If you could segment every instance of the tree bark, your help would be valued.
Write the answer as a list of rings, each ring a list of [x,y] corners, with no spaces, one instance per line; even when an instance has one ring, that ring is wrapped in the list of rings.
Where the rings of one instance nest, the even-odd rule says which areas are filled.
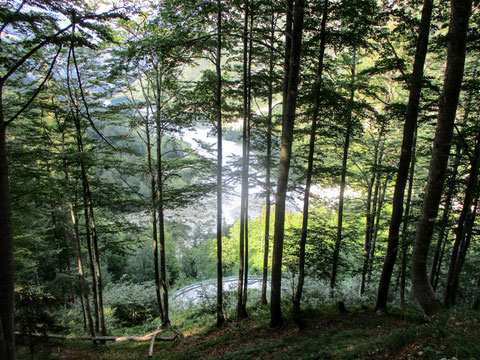
[[[271,201],[271,163],[272,141],[272,128],[273,106],[273,77],[274,67],[273,48],[275,32],[275,24],[274,15],[272,12],[271,25],[271,44],[270,42],[271,47],[269,63],[268,97],[267,133],[266,136],[266,159],[265,163],[266,173],[265,209],[265,226],[264,235],[265,233],[264,246],[263,273],[261,300],[262,304],[267,304],[267,282],[268,275],[269,243],[270,223]]]
[[[242,180],[241,197],[239,247],[239,271],[237,293],[237,318],[241,319],[247,317],[246,309],[243,298],[245,296],[244,289],[244,274],[246,262],[245,259],[246,238],[248,231],[247,205],[248,201],[248,142],[249,110],[248,101],[249,103],[248,94],[249,90],[248,75],[248,57],[249,15],[250,6],[249,1],[245,1],[244,24],[243,51],[243,120],[242,147]]]
[[[402,219],[404,195],[411,158],[412,147],[417,121],[422,84],[425,60],[427,52],[432,10],[433,8],[433,0],[424,0],[423,5],[421,21],[414,60],[413,71],[411,81],[409,98],[405,120],[400,159],[398,167],[396,183],[394,192],[392,214],[390,224],[387,249],[378,289],[375,310],[386,311],[389,288],[394,266],[396,261],[399,239],[399,232]]]
[[[161,116],[163,76],[163,70],[157,66],[156,71],[156,111],[155,118],[157,137],[156,151],[157,153],[157,199],[159,244],[160,266],[160,278],[163,303],[163,312],[162,325],[166,325],[170,324],[168,306],[168,288],[166,268],[165,245],[165,228],[164,215],[163,192],[163,178],[162,155],[162,142],[163,132]]]
[[[431,269],[430,278],[429,278],[433,288],[436,291],[437,284],[438,280],[438,276],[440,271],[442,260],[441,254],[445,244],[444,241],[449,233],[448,222],[452,200],[455,190],[455,186],[456,180],[458,173],[458,167],[460,163],[461,154],[459,146],[457,146],[457,150],[455,156],[452,175],[447,192],[442,217],[440,221],[440,228],[438,232],[437,242]]]
[[[293,302],[293,311],[295,320],[300,321],[300,304],[302,296],[305,274],[305,251],[308,232],[309,203],[310,191],[312,180],[314,156],[315,152],[315,141],[320,104],[320,94],[322,82],[323,67],[325,47],[327,13],[328,9],[328,0],[324,0],[320,35],[320,48],[317,72],[317,76],[314,87],[314,98],[313,113],[310,134],[309,150],[306,177],[306,181],[304,194],[303,215],[302,227],[299,248],[299,269],[297,286]]]
[[[384,181],[383,186],[381,186],[381,180],[380,176],[377,180],[377,185],[375,186],[381,187],[381,193],[378,199],[377,204],[375,219],[375,224],[373,230],[372,242],[367,275],[367,282],[370,282],[374,263],[375,259],[375,255],[379,226],[382,211],[385,200],[386,192],[390,178],[388,174]]]
[[[294,9],[294,4],[295,0],[286,0],[286,9],[285,32],[285,60],[284,64],[283,89],[282,117],[282,121],[285,121],[286,107],[287,103],[286,103],[288,95],[288,86],[290,70],[291,65],[290,60],[292,44],[293,13]],[[282,138],[283,136],[283,123],[282,125]]]
[[[221,0],[217,0],[217,42],[216,57],[215,61],[217,82],[216,87],[216,112],[217,144],[217,227],[216,231],[217,247],[217,257],[216,261],[217,265],[217,307],[216,311],[217,315],[217,327],[224,323],[223,306],[223,292],[222,247],[222,89],[221,66],[222,36],[222,7]]]
[[[405,309],[405,295],[406,283],[407,263],[408,249],[411,245],[411,240],[409,239],[408,230],[410,219],[410,214],[411,202],[413,187],[413,182],[415,173],[416,155],[416,149],[418,126],[415,130],[414,138],[412,146],[412,156],[410,166],[409,174],[407,195],[405,213],[403,221],[402,231],[401,246],[401,258],[400,281],[400,306]]]
[[[272,262],[271,305],[271,316],[270,327],[276,327],[281,326],[283,322],[281,307],[281,296],[282,266],[285,213],[285,204],[291,155],[297,98],[300,67],[300,58],[303,26],[304,10],[304,0],[296,0],[294,7],[293,22],[291,42],[290,68],[288,79],[288,86],[282,130],[282,143],[280,155],[280,160],[277,185],[274,233],[274,242]]]
[[[374,146],[374,161],[371,173],[371,177],[368,186],[367,192],[366,215],[365,241],[364,245],[363,262],[359,291],[359,295],[363,295],[365,291],[369,261],[371,251],[374,228],[377,202],[379,189],[378,182],[379,172],[377,168],[380,163],[381,165],[383,154],[383,148],[379,152],[380,143],[383,136],[383,125]]]
[[[83,157],[84,153],[83,149],[83,145],[79,115],[78,110],[74,116],[73,115],[76,131],[77,148],[79,155],[79,159],[81,171],[82,183],[82,191],[84,212],[85,224],[85,233],[88,252],[89,264],[92,280],[92,291],[94,307],[95,329],[96,334],[100,331],[99,326],[100,322],[99,317],[99,308],[97,288],[97,284],[95,264],[92,244],[89,212],[88,208],[87,189],[87,178],[85,165]]]
[[[62,154],[63,168],[65,179],[66,190],[69,202],[70,217],[73,226],[74,234],[73,232],[75,246],[77,265],[77,271],[82,299],[85,310],[89,331],[92,338],[96,336],[96,334],[92,317],[91,312],[88,293],[88,288],[83,269],[83,264],[81,252],[81,247],[78,222],[78,216],[75,210],[74,199],[69,183],[70,182],[65,151],[65,145],[64,134],[62,131]]]
[[[158,308],[161,319],[164,319],[164,314],[162,302],[161,292],[159,264],[158,238],[157,227],[157,205],[156,184],[154,172],[153,168],[152,155],[152,148],[151,141],[150,130],[147,116],[147,121],[145,125],[146,138],[147,142],[147,164],[149,173],[151,192],[151,207],[152,227],[153,247],[154,269],[155,283],[157,303]]]
[[[87,198],[89,204],[90,220],[90,225],[93,243],[93,247],[95,259],[96,274],[95,275],[97,280],[98,292],[99,319],[100,321],[101,335],[106,337],[107,333],[104,311],[103,298],[103,292],[102,277],[100,263],[100,258],[98,246],[98,236],[95,219],[94,210],[94,206],[88,181],[86,182]]]
[[[251,119],[252,119],[251,112],[251,94],[252,90],[251,83],[251,68],[253,56],[253,3],[252,1],[250,12],[250,33],[249,40],[248,63],[247,83],[248,87],[247,100],[248,100],[247,113],[248,117],[247,126],[247,151],[246,155],[247,161],[247,184],[245,204],[245,255],[244,277],[243,288],[243,299],[242,306],[244,309],[246,314],[248,315],[246,309],[248,293],[248,276],[249,268],[248,264],[249,260],[249,226],[248,221],[249,217],[248,213],[249,203],[249,189],[248,185],[250,152],[251,126],[252,128]]]
[[[425,313],[430,316],[439,312],[442,306],[431,286],[427,273],[427,262],[429,249],[444,183],[448,160],[453,134],[453,129],[465,64],[466,40],[468,25],[472,4],[472,0],[451,0],[452,9],[449,28],[447,36],[447,64],[443,90],[440,98],[438,118],[428,179],[421,215],[416,235],[412,257],[412,266],[411,275],[414,293],[417,300]]]
[[[343,223],[344,201],[344,195],[346,184],[347,165],[350,141],[352,129],[352,125],[353,110],[355,91],[356,63],[356,48],[353,51],[353,61],[351,77],[351,83],[350,96],[347,113],[345,138],[344,143],[343,150],[341,175],[338,210],[337,231],[335,244],[332,259],[332,269],[330,281],[330,289],[332,290],[335,288],[339,258],[340,248],[343,236]]]

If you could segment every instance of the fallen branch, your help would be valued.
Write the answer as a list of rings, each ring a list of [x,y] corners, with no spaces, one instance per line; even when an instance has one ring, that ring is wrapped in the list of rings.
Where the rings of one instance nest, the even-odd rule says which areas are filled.
[[[154,343],[156,339],[156,334],[154,334],[151,338],[149,346],[148,355],[148,356],[150,359],[153,355],[153,351]]]
[[[131,336],[120,337],[110,336],[98,336],[94,337],[88,336],[72,336],[49,334],[31,333],[31,334],[16,332],[15,331],[15,335],[24,336],[40,337],[56,339],[79,340],[102,341],[113,341],[117,342],[132,341],[149,341],[153,338],[157,341],[175,341],[179,335],[175,334],[169,337],[161,337],[155,336],[164,330],[159,330],[141,337]]]

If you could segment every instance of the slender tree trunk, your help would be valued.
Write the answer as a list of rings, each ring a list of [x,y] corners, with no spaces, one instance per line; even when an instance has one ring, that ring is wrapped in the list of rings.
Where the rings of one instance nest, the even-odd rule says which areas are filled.
[[[373,230],[375,222],[376,204],[379,190],[378,181],[379,172],[377,168],[380,163],[381,165],[381,158],[383,155],[383,149],[379,152],[380,143],[383,136],[383,125],[374,146],[374,160],[367,192],[366,215],[365,244],[364,244],[363,263],[359,291],[359,295],[363,295],[365,291],[366,282],[370,255],[371,251],[373,234]]]
[[[241,203],[239,249],[239,270],[237,294],[237,317],[240,319],[247,317],[246,309],[243,298],[245,296],[244,289],[244,275],[246,262],[245,259],[245,247],[248,230],[247,206],[248,202],[248,141],[248,125],[249,120],[248,97],[249,90],[248,77],[248,53],[249,17],[250,5],[248,0],[243,3],[245,7],[244,18],[243,57],[243,123],[242,146],[242,178]]]
[[[409,173],[408,186],[406,204],[405,213],[403,221],[402,231],[401,246],[401,258],[400,281],[400,304],[402,308],[405,308],[405,295],[406,283],[407,263],[408,249],[411,244],[408,233],[408,229],[410,220],[410,214],[411,202],[413,187],[413,183],[415,171],[416,157],[416,150],[417,136],[418,126],[415,131],[412,147],[412,155]]]
[[[375,169],[373,170],[371,176],[368,186],[367,190],[366,213],[366,217],[365,238],[363,256],[363,264],[361,274],[360,284],[359,291],[359,295],[363,295],[365,291],[366,281],[366,277],[368,269],[369,259],[372,243],[371,243],[373,232],[372,225],[373,227],[372,220],[373,216],[371,206],[372,208],[372,200],[374,184],[376,177]],[[377,158],[377,149],[375,149],[375,157],[374,161],[376,164]]]
[[[66,188],[69,204],[70,216],[74,231],[73,235],[74,239],[77,262],[78,276],[81,293],[81,297],[84,305],[89,331],[92,337],[96,336],[93,319],[92,318],[88,293],[88,286],[84,275],[79,231],[78,220],[78,216],[75,210],[73,195],[69,183],[69,174],[67,168],[67,162],[65,154],[65,147],[64,134],[62,131],[62,146],[63,168],[65,179]]]
[[[160,276],[163,304],[163,312],[162,325],[165,326],[170,323],[169,317],[168,294],[168,288],[166,267],[165,244],[165,228],[164,215],[163,192],[163,177],[162,154],[162,141],[163,133],[161,115],[162,100],[163,80],[163,68],[159,69],[157,63],[156,74],[156,111],[155,118],[157,137],[156,151],[157,153],[157,188],[156,186],[157,196],[158,222],[160,266]]]
[[[253,23],[254,19],[253,8],[253,3],[252,1],[250,11],[250,27],[248,59],[248,68],[247,79],[248,91],[247,98],[248,102],[247,111],[248,118],[247,125],[247,155],[247,186],[245,210],[245,262],[244,271],[243,294],[243,299],[242,306],[245,310],[245,314],[248,315],[246,309],[248,293],[248,278],[249,268],[248,264],[249,260],[249,226],[248,222],[249,218],[249,189],[248,185],[249,169],[251,129],[252,126],[251,121],[252,117],[251,106],[252,95],[251,94],[252,90],[251,81],[251,68],[253,56]]]
[[[216,78],[217,76],[216,93],[217,147],[217,262],[217,327],[224,323],[223,306],[223,293],[222,248],[222,89],[221,66],[222,34],[222,9],[221,0],[217,0],[218,13],[217,14],[217,46],[215,63],[216,61]]]
[[[158,240],[157,227],[157,212],[156,189],[155,179],[152,162],[151,145],[151,140],[149,126],[147,122],[145,128],[146,132],[147,146],[147,159],[150,182],[151,187],[152,225],[153,248],[155,281],[156,289],[157,304],[159,311],[160,316],[163,322],[164,315],[161,297],[160,275],[159,268]]]
[[[300,304],[302,296],[305,274],[305,251],[308,232],[309,200],[311,183],[312,183],[313,166],[315,149],[315,141],[318,117],[320,106],[320,92],[321,88],[325,47],[325,33],[328,10],[328,0],[324,1],[320,35],[320,49],[318,66],[317,71],[317,76],[314,87],[314,100],[313,113],[310,134],[309,150],[306,177],[306,182],[304,194],[303,214],[303,218],[300,242],[298,281],[293,303],[293,311],[295,320],[300,321]]]
[[[446,196],[442,217],[440,221],[440,228],[438,234],[437,242],[431,269],[430,278],[429,278],[433,288],[435,292],[436,291],[438,275],[440,271],[441,265],[441,255],[445,245],[445,240],[449,232],[448,223],[452,199],[455,191],[455,186],[456,180],[458,173],[458,167],[460,164],[461,155],[461,151],[459,146],[457,146],[453,168],[453,170],[449,184]]]
[[[0,97],[0,199],[0,282],[0,358],[8,360],[15,360],[14,329],[14,285],[13,262],[13,244],[9,187],[8,170],[8,166],[6,150],[6,125],[3,120],[3,110]]]
[[[84,155],[80,121],[78,111],[73,117],[76,129],[76,133],[77,149],[80,156],[79,158],[81,170],[82,184],[82,190],[85,224],[85,230],[89,261],[90,270],[92,279],[92,291],[94,308],[95,326],[95,332],[99,333],[99,307],[97,289],[97,284],[95,263],[92,245],[89,211],[88,207],[87,188],[87,178],[85,165],[83,157]]]
[[[449,307],[455,304],[455,297],[461,270],[463,263],[462,259],[464,258],[468,247],[465,236],[465,226],[467,220],[471,214],[471,208],[473,200],[475,196],[479,162],[480,156],[480,135],[477,136],[475,148],[470,168],[469,176],[464,199],[462,210],[458,220],[458,225],[456,231],[456,238],[453,246],[445,291],[444,306]]]
[[[384,181],[378,201],[375,218],[375,222],[372,239],[371,252],[369,259],[369,263],[367,275],[367,282],[370,282],[373,268],[373,265],[375,261],[375,256],[379,226],[382,211],[384,203],[389,180],[389,176],[387,176]],[[381,178],[379,177],[377,181],[377,185],[375,185],[380,187],[381,183]]]
[[[153,168],[152,153],[151,149],[152,149],[151,141],[150,130],[148,122],[146,122],[145,127],[146,136],[147,144],[147,164],[149,173],[151,192],[151,206],[152,228],[153,246],[154,268],[156,291],[157,304],[160,316],[163,322],[164,317],[163,304],[162,306],[161,287],[159,264],[158,237],[157,230],[157,204],[156,185],[154,172]]]
[[[93,202],[89,185],[85,164],[82,157],[80,158],[81,166],[83,191],[84,193],[84,204],[87,242],[89,249],[89,254],[91,265],[92,277],[93,281],[92,281],[95,309],[95,324],[96,332],[99,332],[99,324],[101,329],[101,335],[106,337],[106,326],[104,313],[102,281],[98,245],[98,237],[95,220]],[[80,121],[78,115],[75,118],[75,122],[77,129],[77,144],[79,153],[82,155],[84,152]],[[93,255],[92,252],[92,244],[93,246]]]
[[[339,198],[338,211],[337,232],[334,250],[332,260],[332,269],[330,283],[331,291],[335,288],[341,243],[343,235],[343,223],[344,201],[344,195],[346,184],[346,177],[348,156],[352,127],[353,106],[354,102],[356,69],[356,48],[353,51],[353,63],[351,77],[351,83],[350,96],[347,113],[345,138],[343,151]]]
[[[295,117],[296,105],[298,93],[298,86],[300,67],[300,58],[303,26],[304,10],[304,0],[296,0],[294,7],[293,22],[291,42],[290,69],[289,71],[287,97],[285,103],[285,110],[282,131],[282,143],[278,176],[275,213],[274,238],[272,265],[271,298],[271,320],[270,324],[273,328],[283,325],[283,319],[281,309],[281,295],[282,265],[285,215],[285,205],[292,146]]]
[[[163,325],[167,325],[170,323],[169,316],[168,291],[168,284],[166,268],[166,259],[165,236],[164,208],[163,205],[163,195],[161,154],[157,161],[158,169],[158,174],[157,179],[159,179],[157,186],[158,200],[158,211],[159,233],[160,272],[162,293],[163,301],[163,308],[164,314]],[[157,140],[157,147],[161,147],[161,134]]]
[[[78,217],[74,209],[74,204],[70,200],[70,211],[71,219],[74,229],[75,247],[76,251],[78,272],[79,281],[86,312],[89,331],[92,337],[96,336],[93,320],[91,313],[88,291],[87,283],[84,275],[83,268],[81,253],[81,249],[79,232],[78,223]]]
[[[393,205],[389,231],[387,250],[378,289],[375,311],[387,311],[387,301],[391,277],[396,260],[399,240],[399,231],[402,220],[403,206],[405,188],[408,177],[408,170],[410,165],[414,133],[417,126],[417,121],[422,84],[425,60],[427,52],[429,34],[433,4],[433,0],[424,0],[423,5],[421,21],[417,43],[410,88],[410,92],[405,121],[401,152],[398,168],[393,200]]]
[[[431,286],[427,273],[427,262],[429,249],[444,183],[448,160],[453,134],[453,129],[465,64],[466,38],[472,3],[472,0],[452,0],[452,9],[449,30],[447,37],[447,64],[443,91],[440,97],[438,118],[428,179],[421,216],[416,235],[412,257],[412,265],[411,276],[415,297],[427,315],[433,315],[439,312],[442,306]]]
[[[267,117],[266,152],[266,161],[265,165],[266,171],[266,175],[265,208],[266,206],[265,215],[265,226],[264,235],[265,233],[264,246],[263,273],[261,300],[262,304],[267,304],[267,298],[266,294],[267,292],[268,270],[269,248],[270,222],[271,202],[270,198],[271,192],[271,163],[272,141],[272,127],[273,105],[273,77],[274,67],[273,48],[275,32],[275,25],[274,14],[272,14],[271,23],[271,44],[272,50],[270,51],[269,68],[268,93],[268,113]]]
[[[81,291],[80,297],[82,310],[83,326],[84,330],[87,330],[87,318],[86,313],[85,302],[83,297],[83,293]]]
[[[373,192],[371,223],[370,228],[371,231],[369,252],[367,261],[365,279],[365,283],[370,282],[372,269],[373,259],[375,255],[375,249],[377,242],[378,227],[380,220],[380,215],[385,197],[386,188],[387,184],[387,179],[383,188],[381,185],[382,177],[382,173],[378,170],[375,175],[375,186]],[[382,143],[378,165],[380,166],[382,165],[385,143],[385,138]]]
[[[288,96],[288,85],[290,70],[291,65],[290,60],[292,44],[293,13],[295,0],[286,0],[286,12],[285,35],[285,59],[284,64],[283,89],[282,118],[282,121],[285,121],[286,107],[286,100]],[[283,136],[283,125],[282,127],[282,138]]]
[[[460,138],[456,144],[456,148],[454,162],[452,168],[452,174],[449,182],[442,218],[439,227],[440,227],[430,275],[430,281],[435,292],[436,289],[441,268],[441,261],[443,257],[445,246],[444,240],[448,234],[449,228],[447,227],[449,218],[452,199],[455,192],[456,182],[459,167],[462,156],[462,145]],[[473,91],[469,91],[468,97],[463,118],[462,126],[466,124],[469,117],[473,95]],[[473,74],[475,74],[473,79],[475,80],[476,76],[476,66]],[[460,136],[464,136],[461,133]]]
[[[447,241],[448,231],[447,232],[445,236],[445,241],[443,241],[442,247],[439,258],[438,263],[437,270],[435,274],[434,281],[434,282],[432,285],[433,289],[436,291],[440,277],[441,272],[441,268],[443,261]]]
[[[95,258],[96,266],[96,275],[98,290],[98,296],[99,316],[101,332],[102,337],[107,335],[104,311],[103,298],[103,292],[102,277],[100,263],[100,258],[98,246],[98,236],[95,219],[94,212],[94,207],[88,181],[87,180],[86,186],[87,184],[87,197],[89,205],[90,217],[90,225],[93,243],[93,247]]]

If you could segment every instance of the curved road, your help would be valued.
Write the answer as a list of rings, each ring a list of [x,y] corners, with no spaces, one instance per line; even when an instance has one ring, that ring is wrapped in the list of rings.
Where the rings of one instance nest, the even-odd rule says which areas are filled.
[[[215,299],[217,288],[217,279],[215,278],[192,284],[178,290],[172,294],[169,300],[171,305],[177,307],[186,308],[192,305],[196,305],[203,302],[207,302]],[[238,276],[223,277],[223,288],[224,292],[232,292],[237,290],[238,282]],[[261,290],[262,282],[262,276],[248,275],[248,290]],[[267,280],[267,290],[270,290],[270,279]]]

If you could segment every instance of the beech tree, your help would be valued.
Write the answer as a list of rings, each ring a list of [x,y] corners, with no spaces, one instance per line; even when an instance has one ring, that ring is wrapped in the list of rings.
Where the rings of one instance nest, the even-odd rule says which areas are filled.
[[[281,326],[283,322],[281,307],[281,297],[282,265],[285,213],[285,204],[291,156],[297,97],[300,66],[300,59],[303,27],[304,11],[305,4],[303,0],[295,0],[293,7],[291,42],[291,47],[287,44],[286,48],[289,53],[286,61],[289,61],[288,70],[288,78],[284,85],[284,108],[282,132],[282,143],[280,157],[280,161],[277,184],[277,192],[275,198],[275,223],[274,242],[272,262],[271,305],[271,318],[270,327],[276,327]],[[287,14],[289,9],[287,6]],[[287,39],[289,39],[288,32]]]
[[[452,139],[455,118],[463,75],[465,62],[466,45],[468,25],[472,4],[471,0],[451,0],[451,13],[449,29],[447,37],[447,64],[443,89],[440,99],[437,124],[428,178],[421,215],[417,230],[412,257],[412,264],[411,277],[415,296],[426,315],[434,315],[440,311],[442,306],[431,286],[427,273],[427,261],[429,249],[444,183],[446,171]]]
[[[421,23],[420,24],[412,76],[410,84],[410,93],[404,127],[404,133],[402,143],[400,160],[398,168],[395,189],[393,199],[393,208],[388,241],[388,246],[378,289],[377,301],[375,306],[375,310],[386,311],[388,292],[393,269],[395,264],[399,240],[399,232],[402,219],[404,196],[405,188],[408,177],[408,171],[410,166],[414,135],[417,124],[417,120],[422,84],[424,65],[427,51],[431,17],[433,6],[433,0],[425,0],[423,4]]]
[[[294,317],[300,321],[300,304],[302,296],[303,287],[305,276],[305,250],[308,232],[309,200],[312,181],[314,156],[315,150],[315,142],[320,105],[320,94],[322,82],[324,56],[326,43],[326,25],[328,13],[328,0],[323,3],[323,9],[320,30],[320,49],[318,57],[318,64],[317,77],[314,86],[314,97],[313,112],[310,133],[309,147],[305,189],[304,193],[303,216],[301,235],[300,241],[299,264],[298,281],[293,304]]]

